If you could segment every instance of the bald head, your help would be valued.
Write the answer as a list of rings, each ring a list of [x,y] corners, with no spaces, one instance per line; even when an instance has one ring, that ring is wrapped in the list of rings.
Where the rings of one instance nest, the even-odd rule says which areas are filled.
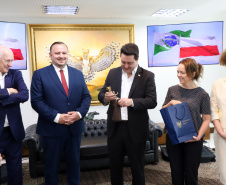
[[[14,56],[12,50],[7,47],[0,45],[0,71],[2,74],[3,75],[8,72],[10,67],[12,67],[12,61],[14,60]]]
[[[13,55],[13,53],[11,49],[5,46],[1,45],[0,46],[0,59],[2,57],[4,53],[7,55]]]

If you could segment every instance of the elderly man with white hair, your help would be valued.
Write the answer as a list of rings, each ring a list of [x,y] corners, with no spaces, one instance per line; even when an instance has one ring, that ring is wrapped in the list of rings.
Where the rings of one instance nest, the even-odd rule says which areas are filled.
[[[22,141],[25,136],[25,132],[24,130],[20,108],[20,104],[28,100],[28,90],[24,82],[21,72],[17,70],[11,69],[14,56],[12,50],[6,47],[1,45],[0,48],[0,154],[0,158],[3,153],[5,158],[7,166],[8,181],[8,185],[23,185],[22,170]]]

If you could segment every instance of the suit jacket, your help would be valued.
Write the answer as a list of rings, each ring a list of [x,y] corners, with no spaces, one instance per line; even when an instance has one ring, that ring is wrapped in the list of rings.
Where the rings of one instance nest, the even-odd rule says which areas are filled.
[[[69,84],[69,96],[67,96],[60,80],[53,66],[51,65],[35,71],[33,74],[31,86],[31,104],[34,110],[39,114],[37,126],[37,134],[44,136],[61,136],[66,134],[68,127],[73,135],[82,133],[84,130],[84,122],[82,118],[69,126],[55,123],[54,120],[58,112],[59,113],[66,113],[70,111],[78,111],[82,116],[84,118],[89,108],[91,100],[91,97],[84,79],[82,72],[78,71],[78,70],[68,66]]]
[[[8,119],[10,128],[12,133],[15,140],[19,142],[22,141],[25,136],[25,133],[21,115],[20,104],[21,103],[23,103],[28,100],[28,90],[25,83],[24,82],[21,71],[13,70],[14,69],[9,69],[8,73],[5,77],[5,87],[4,89],[0,89],[0,133],[1,136],[3,130],[6,114]],[[9,95],[7,88],[14,88],[18,90],[18,93]]]
[[[149,131],[148,125],[149,117],[147,109],[151,109],[156,107],[157,103],[156,98],[156,90],[154,78],[154,74],[153,73],[142,68],[138,66],[137,72],[136,72],[129,94],[129,98],[133,98],[134,107],[128,107],[128,113],[129,131],[131,138],[134,143],[145,142],[148,136],[148,129]],[[106,87],[111,86],[112,91],[118,92],[118,97],[121,97],[121,90],[122,72],[122,68],[118,67],[110,70],[105,82],[105,83],[98,96],[99,101],[105,105],[104,99],[106,91]],[[111,100],[107,113],[108,114],[107,123],[107,133],[108,137],[112,136],[114,132],[116,123],[112,119],[112,115],[114,107]]]

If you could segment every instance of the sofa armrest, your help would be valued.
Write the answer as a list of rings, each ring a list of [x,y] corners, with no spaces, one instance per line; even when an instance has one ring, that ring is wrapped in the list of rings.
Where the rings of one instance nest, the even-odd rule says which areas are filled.
[[[160,127],[162,126],[160,126],[151,120],[149,118],[149,129],[150,133],[154,131],[158,131],[158,137],[161,137],[163,134],[163,129]]]
[[[36,135],[36,124],[33,124],[26,128],[25,133],[25,139],[24,137],[22,144],[23,142],[23,147],[29,149],[29,169],[30,175],[33,179],[34,178],[38,177],[38,170],[36,166],[37,165],[39,160],[40,160],[39,151],[41,146],[40,141],[40,137],[37,133]]]
[[[158,137],[161,137],[163,134],[163,130],[160,126],[149,119],[149,139],[151,146],[151,148],[154,152],[154,159],[153,164],[157,164],[159,160],[158,142]]]
[[[40,145],[40,137],[37,133],[36,135],[36,127],[37,125],[35,124],[33,124],[28,127],[27,128],[25,131],[25,138],[23,140],[23,146],[28,149],[31,147],[32,144],[36,149],[37,150],[39,149]]]

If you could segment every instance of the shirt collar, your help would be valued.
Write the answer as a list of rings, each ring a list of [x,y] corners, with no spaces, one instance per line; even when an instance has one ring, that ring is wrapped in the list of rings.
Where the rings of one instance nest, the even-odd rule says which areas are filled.
[[[66,64],[65,67],[62,69],[53,64],[54,69],[58,72],[60,72],[60,70],[63,70],[65,73],[66,69],[67,71],[68,69]]]
[[[8,73],[5,73],[3,76],[1,72],[0,71],[0,78],[4,78]]]

